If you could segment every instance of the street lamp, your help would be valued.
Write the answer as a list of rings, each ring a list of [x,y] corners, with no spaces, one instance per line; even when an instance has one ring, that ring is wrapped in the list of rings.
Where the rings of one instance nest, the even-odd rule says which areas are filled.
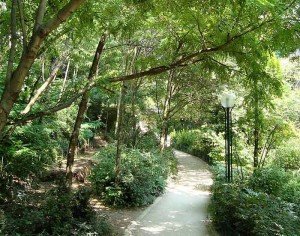
[[[231,182],[232,180],[232,122],[231,113],[234,106],[236,97],[234,93],[230,92],[225,92],[221,97],[221,103],[225,111],[225,160],[226,166],[225,164],[226,174],[226,178],[227,182]]]

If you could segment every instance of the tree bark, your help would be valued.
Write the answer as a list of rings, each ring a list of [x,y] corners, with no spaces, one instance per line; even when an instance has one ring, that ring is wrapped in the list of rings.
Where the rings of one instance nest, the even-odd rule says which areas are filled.
[[[43,92],[51,83],[56,77],[58,71],[63,64],[64,60],[64,56],[63,58],[55,62],[53,69],[48,78],[36,92],[30,99],[30,100],[26,107],[21,113],[22,114],[27,114]]]
[[[2,136],[2,133],[5,127],[11,110],[14,104],[18,99],[26,77],[35,60],[39,50],[43,42],[48,35],[60,25],[77,9],[86,1],[84,0],[72,0],[67,4],[59,11],[55,17],[50,20],[47,24],[39,26],[37,30],[33,34],[26,50],[23,54],[19,63],[17,67],[11,75],[8,80],[4,89],[0,102],[0,136]]]
[[[70,139],[69,144],[67,158],[66,176],[67,186],[70,187],[72,186],[72,182],[73,174],[72,170],[74,162],[74,158],[79,136],[80,129],[87,107],[89,100],[89,91],[86,91],[82,96],[82,98],[79,107],[76,119]],[[105,34],[102,34],[99,41],[90,70],[88,78],[89,81],[95,80],[96,75],[98,66],[103,49],[105,44],[106,36]]]
[[[11,33],[10,48],[8,62],[6,76],[6,83],[8,83],[13,71],[13,64],[14,64],[16,48],[17,40],[16,16],[17,4],[17,0],[13,0],[12,2],[11,19],[11,24],[10,22]]]
[[[40,0],[40,1],[37,11],[36,16],[35,23],[34,27],[33,32],[37,31],[38,29],[42,24],[46,10],[47,0]]]
[[[64,93],[66,84],[68,77],[69,73],[70,61],[70,59],[67,64],[67,68],[66,69],[64,78],[60,94],[59,102],[60,101]]]
[[[253,165],[255,168],[258,167],[259,161],[259,147],[260,131],[259,126],[260,128],[259,111],[259,102],[258,93],[257,82],[258,84],[257,78],[254,78],[254,93],[255,91],[254,98],[254,131],[253,133],[254,137],[254,141],[253,160]]]
[[[258,127],[255,127],[254,132],[254,148],[253,155],[254,153],[253,159],[254,157],[253,161],[253,165],[254,167],[258,167],[258,163],[259,149],[259,132],[257,128]]]
[[[24,16],[24,11],[23,4],[22,0],[16,0],[18,1],[18,5],[20,16],[20,21],[22,30],[22,34],[23,38],[22,36],[23,48],[23,54],[26,50],[27,46],[27,37],[25,21]]]
[[[162,151],[165,149],[168,132],[169,119],[171,103],[172,96],[172,92],[173,80],[175,71],[173,70],[169,72],[169,73],[167,85],[166,95],[165,97],[164,104],[162,112],[162,120],[160,136],[160,150]]]
[[[122,85],[120,93],[120,97],[118,105],[118,113],[116,127],[116,128],[117,150],[115,162],[115,184],[118,185],[120,180],[119,179],[120,170],[121,160],[121,156],[123,140],[123,119],[125,107],[125,103],[126,87],[125,82],[122,82]]]

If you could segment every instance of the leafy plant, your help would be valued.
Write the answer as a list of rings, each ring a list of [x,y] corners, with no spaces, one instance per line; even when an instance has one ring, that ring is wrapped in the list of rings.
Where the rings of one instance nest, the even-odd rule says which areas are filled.
[[[285,169],[286,170],[299,170],[300,168],[300,154],[299,139],[291,139],[285,142],[276,149],[275,156],[272,162],[275,165]]]
[[[60,185],[52,189],[46,194],[37,198],[33,197],[31,193],[25,193],[22,198],[18,198],[14,204],[10,206],[5,206],[3,212],[1,211],[0,231],[7,235],[85,235],[88,233],[96,233],[99,235],[112,235],[112,228],[102,218],[98,218],[92,209],[89,202],[90,192],[85,189],[80,189],[75,192],[69,192],[64,185]]]
[[[138,149],[124,148],[120,173],[119,182],[116,183],[114,172],[114,163],[116,152],[115,146],[109,146],[108,148],[102,151],[98,152],[95,158],[100,162],[92,171],[91,179],[93,187],[97,193],[99,195],[109,204],[117,206],[135,206],[146,205],[153,202],[154,198],[163,192],[166,184],[166,179],[171,172],[174,171],[176,163],[173,161],[174,157],[172,152],[168,151],[162,154],[158,150],[150,152],[144,152]]]
[[[184,130],[172,133],[171,135],[172,141],[172,145],[180,150],[185,151],[191,154],[199,157],[210,163],[215,163],[216,161],[220,161],[223,157],[223,146],[224,140],[212,130],[204,128],[200,129],[194,130]]]
[[[294,177],[289,173],[277,168],[263,168],[255,171],[248,181],[244,182],[225,183],[224,179],[216,178],[212,188],[212,199],[210,209],[213,219],[220,232],[227,235],[295,235],[295,232],[299,232],[300,213],[298,208],[300,192],[299,185],[299,177]]]

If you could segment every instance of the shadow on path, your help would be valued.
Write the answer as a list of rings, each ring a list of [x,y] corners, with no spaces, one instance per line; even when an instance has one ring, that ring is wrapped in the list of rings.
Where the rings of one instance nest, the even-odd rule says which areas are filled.
[[[209,189],[213,182],[211,172],[209,171],[209,167],[205,162],[198,158],[179,151],[175,151],[175,155],[178,160],[178,175],[176,179],[168,184],[166,192],[164,195],[160,197],[150,206],[134,221],[127,228],[125,232],[125,236],[144,236],[148,235],[171,236],[194,236],[217,235],[213,230],[208,219],[207,209],[210,197]]]

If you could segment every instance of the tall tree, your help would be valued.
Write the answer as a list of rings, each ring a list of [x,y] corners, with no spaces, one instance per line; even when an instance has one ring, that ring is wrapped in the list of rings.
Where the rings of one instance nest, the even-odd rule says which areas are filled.
[[[89,91],[85,91],[82,95],[78,110],[77,116],[74,124],[73,131],[70,138],[67,156],[67,160],[66,173],[67,183],[69,187],[72,185],[72,178],[73,176],[72,169],[74,162],[75,151],[78,143],[78,140],[80,128],[83,120],[84,114],[86,113],[87,107],[89,100]],[[103,34],[100,38],[94,57],[90,70],[88,77],[88,80],[91,81],[95,80],[99,62],[101,54],[102,54],[105,43],[106,38],[106,34]]]

